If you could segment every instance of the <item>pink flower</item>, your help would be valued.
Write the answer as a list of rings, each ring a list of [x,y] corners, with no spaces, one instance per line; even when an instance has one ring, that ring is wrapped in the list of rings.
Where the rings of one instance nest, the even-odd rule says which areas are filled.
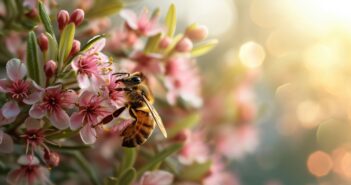
[[[144,173],[139,182],[137,185],[171,185],[173,181],[174,177],[173,174],[170,173],[166,171],[160,170],[156,170],[158,171],[146,172]]]
[[[190,132],[190,130],[188,130],[184,133],[186,133],[186,139],[182,149],[181,150],[179,156],[179,161],[184,164],[191,164],[194,162],[202,163],[208,161],[209,149],[204,140],[203,133],[198,131],[196,132]]]
[[[111,104],[117,108],[121,107],[121,106],[125,105],[125,101],[126,101],[124,92],[122,91],[116,91],[115,89],[119,87],[120,85],[120,83],[116,83],[117,77],[116,75],[111,75],[107,86],[105,88],[105,92],[104,90],[105,95],[109,97],[108,100]]]
[[[47,148],[47,147],[44,143],[45,140],[44,131],[41,127],[41,125],[40,120],[34,119],[30,117],[29,117],[25,120],[25,124],[24,122],[26,128],[25,132],[22,136],[22,137],[25,141],[27,148],[26,150],[28,154],[28,150],[32,155],[34,153],[34,149],[37,147],[40,147]]]
[[[233,171],[232,173],[230,173],[224,170],[224,164],[218,159],[216,158],[212,160],[213,162],[208,175],[202,179],[202,184],[205,185],[223,185],[238,185],[240,184],[238,178],[234,175]]]
[[[39,119],[43,118],[46,115],[54,126],[59,129],[64,129],[68,127],[70,119],[68,115],[64,109],[69,109],[73,108],[77,98],[77,94],[71,90],[62,90],[62,85],[56,85],[58,86],[46,87],[42,100],[34,104],[29,111],[29,115],[34,118]]]
[[[8,94],[10,100],[3,105],[2,110],[2,115],[8,119],[12,117],[16,117],[20,112],[20,108],[18,103],[33,104],[39,100],[42,94],[40,88],[33,82],[29,80],[23,80],[27,73],[27,70],[24,64],[18,59],[12,59],[7,62],[6,68],[8,79],[0,79],[0,91]]]
[[[15,56],[19,56],[17,57],[23,60],[26,52],[26,42],[23,40],[24,34],[19,32],[10,32],[10,33],[6,35],[5,40],[5,46],[8,50],[10,52]]]
[[[161,62],[162,56],[157,54],[146,54],[142,52],[136,52],[134,53],[133,53],[131,57],[130,57],[132,61],[136,63],[136,64],[132,70],[132,71],[136,72],[137,71],[142,72],[145,74],[157,74],[165,72],[163,66],[161,66]]]
[[[77,73],[77,77],[78,85],[83,89],[92,88],[92,90],[97,91],[105,81],[104,82],[104,77],[109,75],[113,71],[112,67],[112,63],[110,61],[107,56],[100,52],[105,45],[106,39],[103,38],[98,41],[89,49],[83,54],[78,56],[72,63],[72,67]]]
[[[254,152],[258,145],[258,134],[255,126],[248,124],[244,125],[242,125],[235,129],[224,129],[220,132],[219,133],[216,144],[216,149],[217,151],[225,156],[230,159],[238,159],[243,158],[245,154]]]
[[[198,107],[202,105],[202,100],[200,97],[200,79],[198,75],[197,69],[195,68],[194,61],[183,58],[172,58],[167,61],[166,66],[166,71],[165,84],[168,89],[167,98],[168,102],[174,105],[179,97],[194,106]]]
[[[130,49],[134,48],[134,47],[138,42],[138,37],[136,34],[136,33],[128,31],[122,31],[118,30],[111,33],[111,36],[108,41],[106,47],[112,52],[116,53],[117,55],[120,54],[119,52]]]
[[[75,130],[81,127],[80,134],[82,141],[86,144],[91,144],[95,143],[96,139],[96,134],[97,136],[96,130],[93,126],[101,121],[101,119],[108,115],[112,113],[112,110],[106,100],[106,99],[93,93],[94,92],[84,91],[79,98],[79,112],[74,112],[70,118],[71,122],[70,127]]]
[[[127,24],[128,28],[134,31],[139,35],[146,36],[151,36],[156,34],[162,31],[161,27],[157,24],[158,18],[158,16],[154,16],[150,18],[149,17],[149,12],[146,8],[141,11],[138,18],[137,16],[133,11],[126,9],[125,9],[120,12],[120,16],[126,21],[126,26]]]
[[[8,174],[7,179],[8,183],[12,185],[27,185],[42,184],[40,185],[52,184],[50,180],[49,179],[49,170],[46,168],[39,165],[39,160],[34,156],[29,156],[23,155],[18,159],[18,163],[22,166],[14,170],[13,170]]]

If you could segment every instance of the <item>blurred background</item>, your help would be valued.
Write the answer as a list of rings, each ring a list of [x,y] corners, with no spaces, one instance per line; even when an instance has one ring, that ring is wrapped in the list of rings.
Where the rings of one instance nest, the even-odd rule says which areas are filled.
[[[234,161],[230,163],[230,167],[243,185],[333,185],[337,184],[342,185],[351,184],[351,127],[350,123],[351,115],[350,101],[351,97],[350,79],[351,69],[351,1],[347,0],[201,0],[156,1],[146,0],[133,7],[139,9],[144,6],[166,10],[171,2],[175,3],[181,24],[177,29],[184,30],[185,26],[193,22],[197,22],[208,26],[210,37],[219,38],[219,44],[213,51],[199,59],[205,85],[203,93],[205,97],[213,99],[217,96],[227,95],[231,102],[239,96],[234,90],[246,85],[252,89],[253,97],[250,103],[254,105],[255,116],[251,123],[257,131],[255,138],[248,142],[249,149],[246,155],[237,155]],[[233,111],[238,112],[238,104],[223,106],[217,111],[226,115],[223,121],[231,120]],[[250,116],[250,107],[246,110],[246,116]]]

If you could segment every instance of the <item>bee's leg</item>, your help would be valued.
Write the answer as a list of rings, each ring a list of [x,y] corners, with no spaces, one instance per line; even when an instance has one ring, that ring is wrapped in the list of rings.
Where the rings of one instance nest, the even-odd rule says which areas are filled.
[[[126,72],[118,72],[111,74],[114,75],[118,77],[119,76],[127,75],[125,76],[129,77],[130,75],[130,73]]]
[[[130,88],[116,88],[113,90],[120,91],[127,91],[131,92],[133,90]]]
[[[130,116],[134,118],[135,122],[134,120],[132,124],[134,125],[137,121],[137,117],[134,109],[133,108],[129,108],[129,112]]]
[[[112,121],[113,119],[118,117],[126,108],[126,106],[122,107],[118,109],[111,114],[103,118],[100,122],[93,126],[93,128],[94,128],[102,124],[106,124]]]

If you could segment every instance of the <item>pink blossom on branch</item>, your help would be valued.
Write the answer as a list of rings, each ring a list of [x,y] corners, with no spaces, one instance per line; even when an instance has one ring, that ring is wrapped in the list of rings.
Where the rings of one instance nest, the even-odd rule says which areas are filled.
[[[36,85],[34,81],[28,80],[23,80],[27,74],[27,70],[24,64],[20,60],[16,59],[12,59],[7,62],[6,68],[8,79],[0,79],[0,91],[5,93],[9,96],[10,100],[4,104],[1,110],[4,117],[8,119],[12,117],[16,117],[20,112],[19,103],[32,104],[38,101],[42,95],[40,87]]]
[[[108,115],[112,113],[113,110],[107,102],[105,98],[99,96],[92,92],[84,91],[80,96],[78,102],[79,112],[74,112],[70,118],[71,122],[70,127],[71,129],[75,130],[81,127],[80,134],[82,141],[86,144],[91,144],[95,143],[97,135],[96,130],[93,126],[101,121],[101,119]]]
[[[38,102],[33,105],[30,110],[29,113],[30,116],[37,119],[41,119],[45,116],[47,116],[53,125],[55,127],[59,129],[66,129],[69,125],[69,117],[64,109],[70,109],[74,107],[74,103],[76,102],[77,96],[76,92],[69,90],[63,90],[61,85],[54,86],[48,87],[44,90],[44,94],[42,99]]]

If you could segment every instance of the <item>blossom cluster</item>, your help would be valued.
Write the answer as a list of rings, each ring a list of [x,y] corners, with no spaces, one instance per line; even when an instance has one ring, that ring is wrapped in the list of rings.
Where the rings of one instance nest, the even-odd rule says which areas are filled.
[[[239,157],[254,149],[256,144],[256,132],[249,127],[255,113],[252,103],[253,97],[245,97],[248,88],[245,84],[236,91],[239,108],[237,120],[242,123],[238,132],[234,135],[226,128],[214,134],[212,128],[216,128],[206,116],[217,107],[210,101],[201,98],[201,77],[195,58],[206,53],[216,45],[216,40],[206,40],[209,31],[204,25],[192,24],[182,33],[175,34],[177,20],[175,6],[171,5],[165,17],[165,23],[161,23],[159,9],[151,13],[145,7],[138,16],[132,10],[117,8],[112,13],[118,12],[124,22],[122,26],[104,34],[106,26],[96,27],[96,23],[105,18],[104,8],[119,6],[106,0],[96,1],[97,10],[87,5],[73,11],[59,10],[52,23],[49,11],[51,7],[39,2],[22,5],[30,9],[21,15],[35,22],[36,17],[42,22],[32,31],[26,30],[21,33],[9,32],[5,40],[8,52],[17,57],[10,59],[6,62],[6,77],[0,80],[1,101],[0,118],[0,153],[12,155],[8,159],[7,182],[11,184],[50,184],[54,181],[68,181],[74,183],[99,184],[102,176],[105,184],[122,184],[159,185],[176,184],[180,185],[201,184],[211,185],[218,184],[238,184],[236,177],[225,169],[225,160]],[[122,115],[108,123],[101,124],[102,119],[128,103],[125,93],[117,89],[123,88],[123,84],[119,82],[117,73],[133,73],[141,72],[146,76],[147,84],[156,98],[157,110],[160,114],[169,134],[169,139],[160,138],[157,130],[146,144],[133,149],[121,148],[121,132],[134,121],[129,112],[125,110]],[[68,180],[64,168],[83,170],[88,178]],[[205,140],[215,135],[215,144],[210,144]],[[233,142],[237,142],[239,148],[226,149]],[[25,46],[11,40],[23,42],[23,37],[27,37]],[[246,146],[239,146],[240,142],[248,142]],[[97,171],[91,166],[97,166],[102,170]],[[74,160],[76,165],[66,165]],[[5,21],[3,25],[11,25]],[[202,128],[208,123],[207,129]],[[110,170],[105,170],[108,165]]]

